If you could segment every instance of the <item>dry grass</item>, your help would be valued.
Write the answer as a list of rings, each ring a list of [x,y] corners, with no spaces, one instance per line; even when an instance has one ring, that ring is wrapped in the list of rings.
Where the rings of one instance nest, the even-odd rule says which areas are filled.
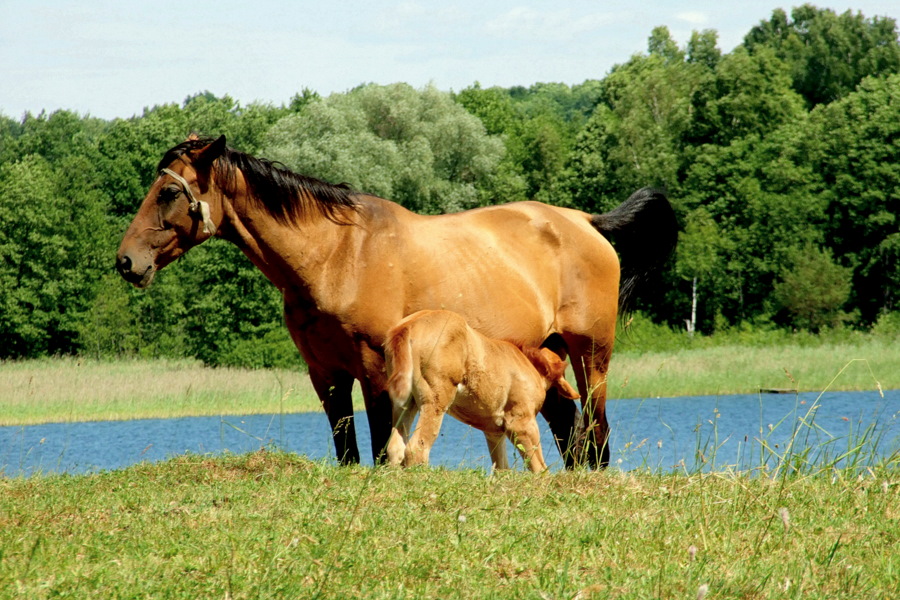
[[[306,373],[299,371],[209,368],[196,361],[97,361],[67,358],[0,363],[0,425],[18,425],[51,422],[236,414],[289,413],[322,410]],[[800,391],[900,389],[900,344],[872,338],[858,344],[827,343],[813,346],[782,345],[764,346],[710,346],[663,352],[618,351],[614,354],[610,372],[609,398],[641,398],[758,393],[761,388],[796,389]],[[357,385],[353,401],[357,410],[364,410]]]
[[[610,396],[614,398],[636,398],[757,393],[762,388],[795,389],[801,391],[821,391],[827,388],[833,391],[867,390],[900,388],[900,344],[889,344],[883,340],[870,340],[865,345],[825,344],[818,346],[779,346],[759,347],[727,346],[686,349],[668,353],[656,352],[641,353],[625,351],[614,354],[610,370]]]
[[[192,361],[127,361],[105,362],[67,358],[59,359],[0,363],[0,425],[20,425],[33,423],[232,414],[308,412],[322,409],[305,371],[213,369]]]

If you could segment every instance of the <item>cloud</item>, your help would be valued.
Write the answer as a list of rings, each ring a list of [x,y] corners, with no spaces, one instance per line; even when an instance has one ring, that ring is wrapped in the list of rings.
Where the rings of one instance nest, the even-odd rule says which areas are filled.
[[[680,12],[676,17],[678,19],[694,25],[702,25],[709,22],[709,14],[699,11]]]
[[[520,5],[488,21],[484,27],[486,33],[494,37],[520,39],[534,38],[541,39],[568,40],[574,36],[595,31],[622,20],[624,14],[615,12],[594,13],[575,15],[568,9],[553,11],[543,11]]]

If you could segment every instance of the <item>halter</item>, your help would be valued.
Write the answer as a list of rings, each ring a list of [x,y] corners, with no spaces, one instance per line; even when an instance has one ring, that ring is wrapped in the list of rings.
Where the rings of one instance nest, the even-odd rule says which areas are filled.
[[[168,175],[180,183],[189,199],[189,213],[195,215],[199,214],[203,224],[203,231],[211,236],[215,233],[216,228],[211,218],[209,206],[207,202],[196,199],[189,184],[182,176],[167,168],[163,168],[160,173]]]

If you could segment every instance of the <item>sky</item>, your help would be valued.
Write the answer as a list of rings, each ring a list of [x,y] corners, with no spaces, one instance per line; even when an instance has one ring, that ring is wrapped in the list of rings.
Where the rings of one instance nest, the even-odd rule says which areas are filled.
[[[717,30],[722,52],[732,51],[752,27],[769,18],[776,7],[789,11],[802,1],[719,0],[715,1],[612,0],[535,2],[496,0],[391,1],[327,0],[112,1],[0,0],[0,114],[12,118],[64,109],[104,119],[128,118],[156,105],[183,102],[187,97],[203,92],[229,96],[244,105],[259,102],[283,105],[306,87],[324,96],[349,90],[361,84],[405,82],[419,89],[430,84],[444,91],[459,91],[477,82],[484,86],[529,86],[538,82],[559,82],[571,85],[605,77],[613,66],[627,61],[635,53],[646,52],[647,40],[654,26],[665,25],[682,48],[694,30]],[[819,0],[812,4],[842,13],[849,9],[869,17],[888,16],[900,21],[900,0]]]

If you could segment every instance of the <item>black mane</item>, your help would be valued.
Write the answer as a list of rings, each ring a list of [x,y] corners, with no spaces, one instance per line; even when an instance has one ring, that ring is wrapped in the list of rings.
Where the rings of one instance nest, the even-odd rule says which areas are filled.
[[[345,183],[336,185],[290,171],[280,163],[254,157],[227,147],[224,153],[214,164],[216,182],[225,194],[232,195],[236,192],[236,171],[241,170],[252,197],[266,210],[279,221],[298,221],[310,215],[310,211],[314,211],[337,223],[345,223],[340,214],[342,208],[356,209],[358,192]],[[209,145],[214,139],[190,139],[170,149],[159,163],[157,170],[161,171],[186,154]]]

